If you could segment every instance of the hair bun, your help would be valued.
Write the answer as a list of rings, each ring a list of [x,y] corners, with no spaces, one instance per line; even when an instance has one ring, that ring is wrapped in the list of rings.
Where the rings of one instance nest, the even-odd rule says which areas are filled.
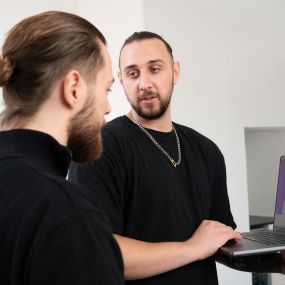
[[[0,86],[4,86],[9,80],[13,72],[14,68],[14,63],[13,59],[9,56],[1,56],[0,54]]]

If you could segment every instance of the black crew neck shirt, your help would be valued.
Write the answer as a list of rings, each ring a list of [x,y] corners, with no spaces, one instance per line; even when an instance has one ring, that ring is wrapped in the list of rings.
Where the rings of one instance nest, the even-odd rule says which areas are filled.
[[[108,123],[104,129],[103,134],[104,153],[100,159],[92,164],[71,168],[69,178],[88,187],[98,194],[98,198],[110,221],[114,232],[120,235],[148,242],[183,241],[189,239],[202,221],[206,219],[219,221],[234,228],[236,227],[231,212],[227,193],[225,164],[223,156],[219,149],[212,141],[190,128],[173,123],[179,137],[181,150],[181,163],[176,168],[141,129],[124,115]],[[126,281],[127,284],[161,285],[188,284],[212,285],[218,283],[214,256],[153,277],[138,280]],[[174,131],[167,133],[146,129],[168,154],[177,162],[178,158],[177,143]]]
[[[97,203],[95,195],[83,187],[73,184],[65,179],[70,161],[70,152],[47,134],[35,131],[18,129],[0,132],[0,257],[0,285],[23,285],[66,284],[70,285],[95,284],[124,284],[121,253],[116,242],[112,237],[108,222]]]

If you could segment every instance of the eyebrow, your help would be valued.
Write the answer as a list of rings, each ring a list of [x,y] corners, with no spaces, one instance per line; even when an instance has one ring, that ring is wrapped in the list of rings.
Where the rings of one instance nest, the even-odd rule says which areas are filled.
[[[156,60],[151,60],[146,63],[149,64],[160,63],[165,64],[165,62],[163,60],[159,59],[154,59]],[[129,69],[135,68],[138,66],[135,64],[131,64],[133,65],[129,65],[124,68],[124,72]]]

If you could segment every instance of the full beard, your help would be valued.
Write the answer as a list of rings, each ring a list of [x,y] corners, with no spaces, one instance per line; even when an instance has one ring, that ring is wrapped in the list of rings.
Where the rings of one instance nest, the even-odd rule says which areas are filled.
[[[129,96],[127,96],[129,102],[134,111],[142,118],[149,120],[153,120],[162,117],[168,108],[171,100],[173,89],[173,84],[172,87],[168,93],[168,96],[163,100],[162,100],[160,95],[161,94],[150,91],[145,91],[137,98],[136,102],[132,102],[129,100]],[[159,101],[159,105],[160,106],[156,107],[151,104],[143,106],[142,105],[142,100],[145,98],[151,98],[149,97],[154,97]]]
[[[97,112],[89,106],[92,106],[87,102],[80,112],[71,120],[68,130],[68,134],[69,136],[67,145],[70,150],[72,154],[72,161],[76,163],[86,163],[91,162],[99,158],[103,150],[101,134],[101,129],[103,124],[98,121],[100,120],[94,120],[94,116],[93,112]]]

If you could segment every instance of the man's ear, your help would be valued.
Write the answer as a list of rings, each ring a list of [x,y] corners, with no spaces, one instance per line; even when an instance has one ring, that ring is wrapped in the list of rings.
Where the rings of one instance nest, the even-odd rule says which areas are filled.
[[[62,94],[62,99],[65,105],[69,107],[70,108],[74,108],[80,100],[80,86],[82,83],[82,78],[78,70],[71,70],[65,75],[63,79]]]
[[[174,79],[174,83],[175,85],[178,81],[180,76],[180,66],[179,62],[175,61],[177,62],[174,62],[173,67]]]

